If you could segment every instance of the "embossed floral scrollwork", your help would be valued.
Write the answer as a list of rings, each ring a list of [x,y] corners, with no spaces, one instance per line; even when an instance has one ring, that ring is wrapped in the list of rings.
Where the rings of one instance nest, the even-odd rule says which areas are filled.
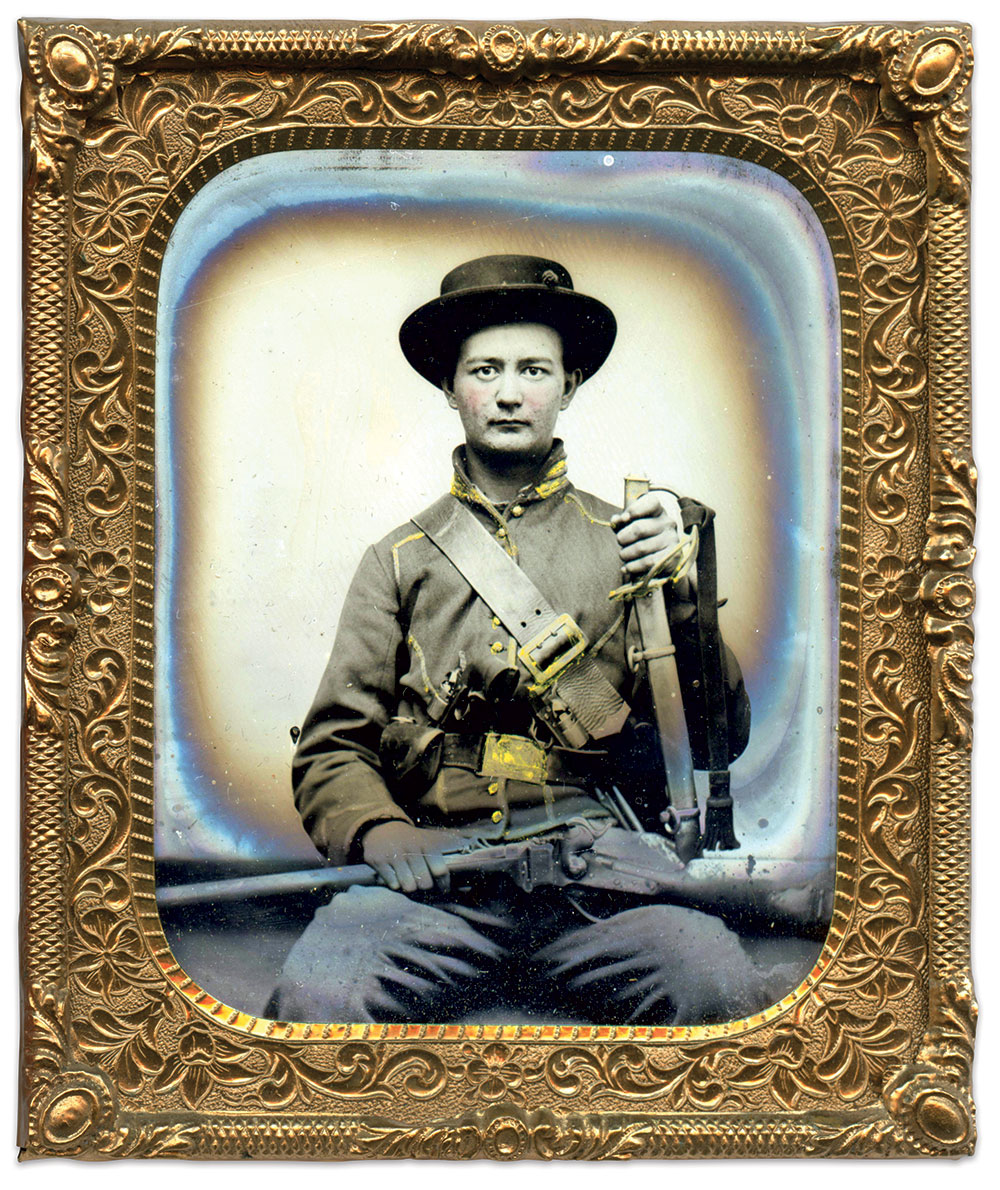
[[[723,98],[727,84],[725,80],[704,77],[610,82],[598,76],[591,84],[575,76],[559,81],[545,96],[545,103],[559,124],[569,127],[587,127],[608,121],[615,126],[625,128],[647,127],[661,112],[669,110],[679,123],[709,122],[716,126],[736,130],[740,123],[726,107]]]
[[[176,26],[155,32],[138,29],[112,33],[94,32],[95,38],[105,54],[121,68],[147,67],[168,62],[178,65],[195,61],[197,53],[204,45],[203,31],[192,26]]]
[[[134,1123],[118,1115],[118,1105],[105,1071],[82,1067],[78,1061],[78,1047],[86,1053],[86,1024],[82,1025],[83,1035],[69,1026],[65,990],[34,986],[28,993],[25,1040],[32,1058],[27,1125],[33,1151],[48,1155],[122,1157],[184,1152],[190,1148],[193,1126],[174,1121],[164,1124]],[[121,1016],[100,1011],[120,1034],[124,1023]],[[151,1048],[147,1055],[153,1064],[161,1060]],[[150,1021],[145,1008],[140,1015]],[[119,1080],[115,1084],[120,1091],[124,1084]]]
[[[69,1049],[66,1020],[66,989],[61,987],[41,986],[36,984],[29,987],[26,997],[25,1010],[26,1037],[30,1046],[33,1059],[31,1072],[35,1089],[48,1087],[62,1070]]]
[[[73,1043],[68,1029],[66,996],[52,989],[32,988],[28,998],[29,1019],[26,1036],[33,1056],[32,1072],[35,1076],[27,1120],[35,1151],[44,1151],[46,1155],[120,1157],[183,1153],[191,1147],[193,1126],[175,1121],[162,1124],[129,1121],[118,1114],[118,1105],[105,1071],[81,1067],[75,1059],[75,1046],[87,1053],[88,1022],[73,1031]],[[109,1024],[104,1036],[127,1033],[128,1018],[99,1009],[96,1017],[104,1016]],[[127,1062],[116,1068],[118,1091],[126,1090],[128,1078]],[[154,1049],[147,1046],[140,1060],[156,1065],[161,1062]],[[151,1029],[151,1017],[145,1008],[131,1017],[144,1020]]]
[[[181,59],[197,44],[199,32],[181,28],[166,30],[157,34],[121,33],[113,36],[75,24],[31,28],[24,22],[28,68],[25,91],[25,124],[28,133],[31,171],[43,187],[53,194],[61,189],[67,165],[88,136],[88,122],[110,102],[122,72],[128,73],[146,63],[171,58]]]
[[[524,1102],[523,1085],[532,1072],[524,1069],[525,1048],[519,1047],[511,1048],[502,1043],[494,1042],[480,1048],[465,1046],[462,1051],[469,1059],[459,1072],[470,1085],[475,1097],[491,1102],[507,1099],[517,1102]],[[535,1077],[540,1072],[536,1068]]]
[[[861,584],[863,613],[888,622],[897,619],[903,611],[904,605],[917,597],[919,579],[915,572],[916,562],[908,564],[895,554],[888,553],[877,557],[870,555],[866,558]]]
[[[920,928],[924,913],[924,879],[917,847],[921,806],[918,754],[923,703],[917,698],[906,698],[903,687],[903,660],[895,650],[882,648],[875,660],[866,663],[874,697],[865,710],[864,739],[884,749],[881,764],[866,769],[865,796],[860,815],[862,850],[857,896],[858,904],[871,914],[894,916],[900,922],[900,934],[890,933],[890,943],[898,943],[908,937],[905,927]],[[879,949],[879,929],[871,939],[857,940],[861,953],[853,955],[858,965],[846,970],[838,968],[829,978],[836,985],[841,977],[859,993],[865,977],[875,978],[878,969],[862,957],[871,948]],[[878,1000],[880,992],[876,983],[864,991],[865,998]]]
[[[229,1088],[247,1084],[258,1078],[262,1072],[260,1061],[254,1061],[255,1055],[251,1047],[236,1044],[218,1030],[213,1030],[200,1017],[192,1017],[183,1023],[178,1032],[175,1051],[167,1055],[152,1081],[152,1090],[161,1092],[176,1088],[186,1106],[197,1109],[214,1088]]]
[[[870,94],[847,87],[841,77],[815,79],[795,78],[780,81],[765,79],[736,79],[734,89],[722,93],[727,111],[739,111],[742,123],[757,127],[763,134],[837,188],[854,182],[858,165],[867,161],[878,162],[880,171],[903,160],[898,134],[887,122],[875,98]]]
[[[832,1089],[840,1099],[849,1102],[862,1098],[872,1085],[879,1086],[886,1070],[910,1039],[907,1030],[899,1025],[891,1012],[883,1011],[870,1018],[857,1014],[846,1000],[813,998],[801,1002],[794,1012],[777,1025],[767,1043],[742,1045],[737,1052],[738,1066],[728,1074],[728,1085],[747,1088],[764,1087],[786,1111],[798,1107],[803,1097],[821,1099]]]
[[[622,1118],[595,1116],[554,1116],[546,1112],[540,1112],[534,1118],[532,1132],[532,1148],[543,1160],[562,1159],[591,1160],[640,1156],[665,1156],[656,1146],[657,1132],[656,1124],[648,1118]]]
[[[150,969],[141,934],[135,924],[120,914],[99,906],[79,913],[79,930],[70,963],[70,974],[81,987],[106,1003],[112,1003],[116,997],[127,996],[139,985],[148,979]]]
[[[445,115],[449,101],[449,94],[438,81],[430,78],[416,80],[401,78],[387,85],[373,78],[345,76],[337,92],[343,94],[343,113],[348,120],[360,124],[375,123],[386,117],[395,117],[405,123],[429,124]]]
[[[176,1091],[187,1109],[197,1109],[212,1091],[245,1085],[266,1073],[267,1061],[245,1044],[240,1044],[210,1022],[182,1007],[180,1016],[171,998],[155,990],[140,1008],[129,1010],[100,1006],[75,1027],[75,1037],[82,1051],[99,1061],[103,1068],[114,1074],[121,1093],[133,1096],[147,1086],[157,1094]],[[83,971],[77,979],[96,978],[96,974]]]
[[[92,170],[79,179],[75,192],[74,229],[85,245],[102,255],[115,255],[131,243],[148,219],[152,196],[145,188],[143,178],[129,170],[119,169],[114,171]]]
[[[678,1053],[676,1062],[658,1062],[650,1052],[635,1045],[623,1044],[589,1049],[572,1045],[553,1049],[545,1064],[545,1079],[549,1086],[562,1097],[569,1098],[580,1094],[586,1087],[593,1097],[609,1094],[625,1096],[630,1099],[655,1099],[662,1106],[714,1109],[724,1101],[726,1091],[719,1064],[724,1047],[712,1044],[686,1047]]]
[[[279,102],[278,96],[258,77],[227,77],[214,74],[194,75],[177,89],[183,115],[180,136],[191,145],[199,155],[209,151],[217,144],[221,134],[225,133],[227,137],[245,127],[254,119],[266,119]],[[258,109],[262,100],[265,104],[264,110]]]
[[[972,691],[974,648],[972,626],[967,623],[947,622],[935,617],[927,617],[925,623],[932,669],[933,695],[931,723],[934,741],[949,739],[968,749],[972,741]]]
[[[67,504],[68,451],[64,443],[46,441],[32,435],[27,441],[26,551],[34,560],[47,561],[57,557],[69,557],[72,545],[68,540],[70,520]]]
[[[453,95],[452,101],[456,103],[464,99],[473,105],[472,118],[475,124],[493,124],[501,127],[532,124],[545,109],[544,101],[535,89],[524,83],[511,84],[482,85],[475,88],[458,92]]]
[[[80,600],[79,576],[76,568],[77,548],[69,536],[70,520],[67,505],[68,452],[63,444],[53,444],[32,436],[27,445],[25,528],[26,569],[23,592],[25,608],[25,705],[29,723],[46,730],[61,730],[68,697],[74,643],[78,628],[75,612]]]
[[[129,671],[126,659],[118,649],[99,647],[89,652],[83,659],[83,675],[88,683],[86,717],[81,724],[79,745],[83,767],[72,772],[80,778],[71,791],[72,808],[83,822],[93,817],[96,801],[103,802],[103,810],[109,811],[117,842],[128,825],[128,802],[124,792],[120,759],[111,755],[110,748],[125,741],[127,730],[127,705],[125,701],[128,687]],[[90,857],[96,858],[98,849]]]
[[[25,707],[28,721],[42,729],[57,731],[61,729],[69,697],[69,677],[73,661],[73,645],[77,628],[75,618],[65,613],[35,616],[25,628]]]
[[[926,203],[925,190],[913,179],[899,170],[881,174],[864,186],[845,182],[840,191],[853,200],[848,218],[858,235],[858,239],[877,261],[904,262],[913,260],[917,251],[926,241],[926,222],[921,216]]]
[[[430,1099],[440,1094],[448,1084],[448,1069],[442,1057],[431,1048],[418,1047],[392,1051],[359,1042],[340,1045],[332,1055],[322,1055],[318,1047],[296,1046],[279,1049],[271,1054],[270,1065],[260,1089],[262,1101],[269,1107],[285,1106],[296,1099],[308,1103],[330,1096],[346,1096],[359,1099],[390,1099],[395,1087],[415,1099]]]
[[[795,1109],[803,1095],[820,1099],[827,1089],[818,1075],[816,1058],[810,1053],[811,1031],[800,1014],[796,1014],[777,1026],[765,1044],[743,1046],[739,1055],[740,1064],[735,1073],[734,1086],[746,1088],[766,1086],[781,1106],[788,1110]]]
[[[162,1010],[162,1001],[145,1001],[141,1008],[125,1011],[103,1007],[96,1007],[87,1019],[76,1024],[75,1037],[83,1052],[100,1062],[102,1066],[114,1074],[119,1090],[124,1094],[133,1094],[142,1088],[146,1077],[158,1075],[164,1068],[164,1059],[160,1054],[156,1034],[158,1015]]]
[[[867,1107],[913,1039],[902,1028],[927,968],[920,827],[924,694],[907,670],[908,601],[916,592],[912,523],[915,491],[926,459],[927,346],[924,334],[926,208],[912,159],[916,142],[895,106],[880,106],[877,86],[852,86],[848,76],[876,78],[889,62],[901,81],[932,167],[959,183],[967,174],[969,53],[949,58],[949,41],[886,27],[821,35],[746,32],[756,76],[735,77],[730,63],[752,60],[722,34],[545,28],[522,34],[503,24],[483,32],[423,24],[354,27],[325,34],[323,71],[298,43],[239,41],[248,34],[212,32],[197,71],[142,72],[142,62],[177,59],[197,41],[183,32],[107,35],[68,28],[56,54],[41,55],[28,105],[32,144],[58,168],[80,147],[86,152],[66,218],[75,252],[70,296],[78,347],[69,360],[75,501],[85,524],[75,548],[65,507],[67,461],[46,444],[33,449],[29,501],[29,700],[34,722],[59,723],[71,664],[80,679],[71,724],[71,991],[76,1013],[68,1041],[50,990],[29,1002],[37,1105],[59,1151],[127,1155],[186,1149],[185,1129],[112,1124],[102,1073],[61,1073],[69,1060],[92,1059],[130,1102],[159,1099],[167,1110],[330,1110],[331,1105],[451,1103],[456,1096],[495,1106],[471,1123],[417,1126],[353,1120],[331,1122],[327,1135],[338,1156],[615,1156],[658,1152],[649,1121],[530,1114],[521,1106],[532,1094],[558,1096],[560,1104],[623,1102],[694,1115],[765,1103],[782,1112],[850,1102],[852,1123],[829,1133],[828,1151],[910,1150],[955,1151],[970,1143],[965,1029],[938,1019],[915,1062],[892,1075],[876,1108]],[[675,1047],[616,1044],[534,1047],[491,1043],[467,1048],[357,1043],[302,1046],[250,1037],[152,992],[164,983],[129,913],[132,816],[128,767],[128,648],[104,624],[129,606],[134,558],[128,548],[138,393],[132,359],[137,276],[134,255],[162,198],[181,175],[236,138],[336,122],[362,131],[426,127],[451,121],[481,128],[683,128],[740,134],[740,145],[783,147],[837,205],[860,253],[865,365],[864,509],[876,532],[862,541],[859,584],[867,646],[859,662],[863,726],[858,891],[851,930],[816,994],[763,1029]],[[967,740],[974,471],[967,459],[935,461],[937,491],[920,589],[935,676],[934,736]],[[813,76],[784,72],[792,46]],[[956,993],[955,1017],[968,1009]]]
[[[95,618],[92,628],[96,639],[104,641],[104,636],[111,623],[110,617],[114,610],[129,593],[132,586],[131,549],[127,546],[119,546],[116,550],[99,549],[86,552],[82,558],[79,583],[81,594],[86,607]]]
[[[975,521],[976,470],[970,458],[945,449],[936,461],[931,480],[931,507],[927,525],[928,537],[923,556],[927,569],[920,586],[920,595],[927,608],[924,625],[929,647],[932,682],[932,736],[937,740],[947,739],[967,748],[972,744],[971,689],[973,650],[973,632],[970,617],[976,600],[971,571],[976,552],[973,544]]]
[[[82,659],[82,675],[87,684],[84,705],[72,710],[74,754],[69,762],[71,827],[69,840],[70,918],[73,929],[72,963],[78,986],[102,994],[106,1000],[156,979],[144,942],[131,917],[124,914],[131,895],[126,849],[133,817],[127,793],[129,759],[123,747],[128,737],[126,696],[129,669],[120,651],[105,647],[92,650]]]
[[[833,122],[830,118],[834,102],[842,86],[835,78],[813,82],[803,79],[793,79],[788,86],[766,80],[747,82],[738,88],[739,99],[747,105],[746,119],[752,123],[773,123],[780,136],[783,147],[794,156],[815,153],[833,138]]]
[[[906,519],[911,505],[904,490],[918,456],[920,441],[916,416],[926,398],[927,371],[921,348],[923,325],[921,269],[917,258],[904,273],[879,261],[864,268],[861,278],[864,305],[870,321],[866,343],[871,388],[865,406],[866,423],[861,436],[866,449],[864,490],[866,503],[873,518],[889,531],[888,549],[900,548],[894,529]]]
[[[890,1001],[905,996],[919,979],[926,962],[926,944],[921,933],[907,923],[887,914],[880,914],[861,921],[856,930],[846,942],[838,963],[837,988],[843,990],[856,989],[861,996],[883,1007]]]
[[[137,77],[118,94],[115,106],[88,125],[84,142],[87,147],[96,149],[102,161],[122,169],[128,165],[145,171],[149,189],[158,191],[166,187],[181,168],[184,157],[164,132],[169,117],[175,116],[180,102],[180,97],[176,88],[154,78]]]

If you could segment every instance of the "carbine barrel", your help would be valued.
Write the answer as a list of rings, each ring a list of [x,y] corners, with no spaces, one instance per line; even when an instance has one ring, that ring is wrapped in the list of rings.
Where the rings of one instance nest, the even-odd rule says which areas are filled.
[[[602,889],[661,900],[701,910],[727,919],[764,921],[775,926],[795,927],[813,932],[826,929],[832,914],[831,866],[828,862],[779,859],[750,861],[733,857],[697,858],[684,867],[664,861],[634,833],[615,830],[612,835],[626,844],[612,855],[582,850],[573,854],[584,862],[577,877],[566,874],[574,869],[553,843],[534,840],[451,853],[442,856],[452,876],[505,873],[526,889],[547,884]],[[381,881],[369,865],[338,866],[161,887],[156,892],[161,910],[248,901],[256,899],[340,891],[354,885],[375,885]]]

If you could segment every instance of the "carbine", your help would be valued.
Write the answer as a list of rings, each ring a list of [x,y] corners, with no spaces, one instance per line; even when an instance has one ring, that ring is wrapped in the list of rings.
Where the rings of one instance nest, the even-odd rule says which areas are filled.
[[[590,888],[677,904],[745,922],[762,921],[807,933],[825,930],[831,917],[833,892],[829,879],[829,865],[822,861],[764,860],[702,857],[685,866],[665,837],[580,818],[546,832],[502,844],[474,838],[441,855],[451,884],[496,875],[509,877],[526,892],[544,886]],[[343,890],[353,885],[374,885],[383,883],[373,868],[363,864],[161,887],[157,891],[158,905],[165,911],[198,904],[244,901],[259,898]]]

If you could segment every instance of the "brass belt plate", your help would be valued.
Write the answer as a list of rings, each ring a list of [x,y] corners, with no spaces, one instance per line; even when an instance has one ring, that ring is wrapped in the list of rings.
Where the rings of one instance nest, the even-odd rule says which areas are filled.
[[[487,733],[484,739],[484,749],[480,775],[515,780],[541,785],[548,781],[546,750],[532,740],[522,736]]]

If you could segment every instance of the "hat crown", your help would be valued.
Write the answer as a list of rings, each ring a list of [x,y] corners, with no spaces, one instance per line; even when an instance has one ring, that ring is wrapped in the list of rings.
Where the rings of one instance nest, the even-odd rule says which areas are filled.
[[[616,321],[612,312],[600,301],[575,290],[570,273],[556,261],[528,255],[503,254],[482,257],[462,263],[445,275],[438,296],[417,309],[404,320],[399,333],[400,345],[407,360],[430,383],[440,386],[443,378],[452,379],[461,342],[485,327],[523,323],[541,324],[553,328],[562,338],[564,364],[585,380],[602,366],[616,338]]]
[[[445,297],[465,291],[530,286],[573,291],[572,277],[563,266],[554,261],[527,255],[502,254],[483,257],[461,264],[447,274],[441,283],[440,296]]]

